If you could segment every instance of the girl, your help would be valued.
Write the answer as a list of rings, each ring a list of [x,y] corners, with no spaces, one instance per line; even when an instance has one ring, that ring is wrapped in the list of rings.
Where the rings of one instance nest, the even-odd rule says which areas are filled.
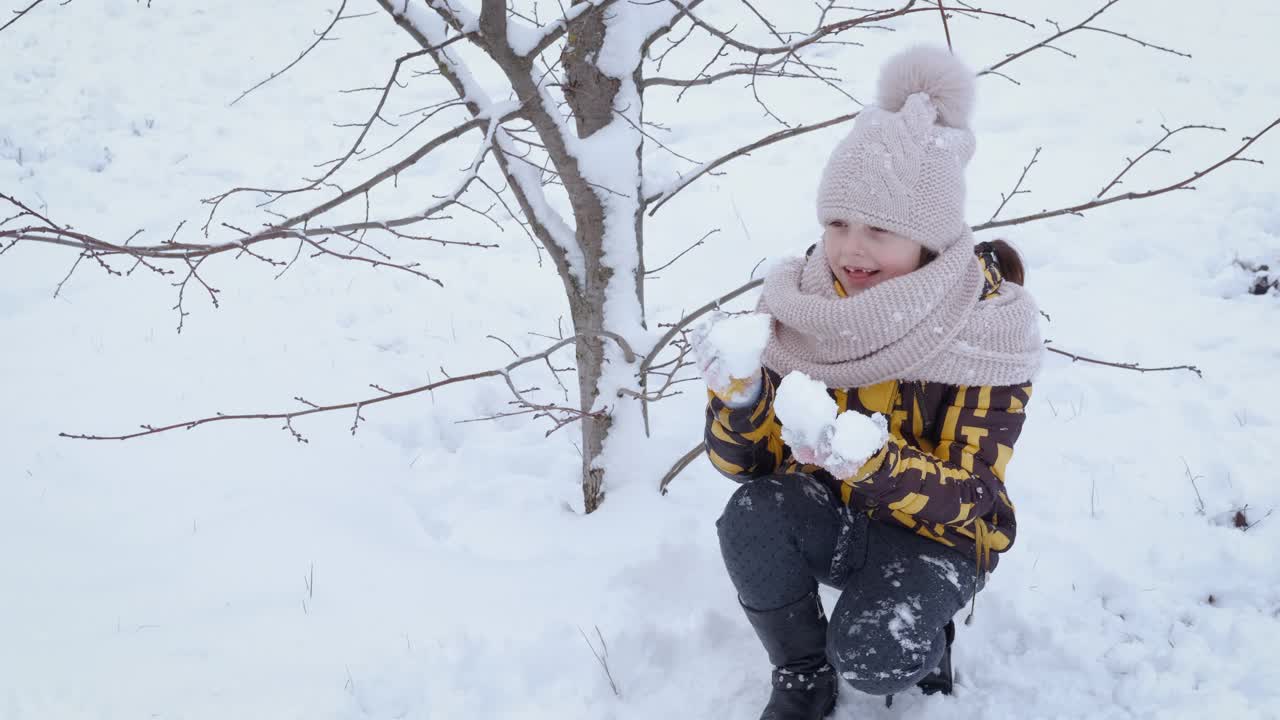
[[[803,257],[783,262],[767,276],[758,310],[772,316],[772,328],[755,377],[730,378],[725,348],[716,348],[710,326],[725,320],[720,315],[694,333],[695,352],[710,389],[705,438],[709,458],[721,472],[741,482],[717,524],[723,558],[746,614],[774,666],[772,693],[761,720],[807,720],[825,717],[834,707],[840,677],[865,693],[889,695],[940,674],[949,692],[951,619],[972,598],[1015,538],[1015,515],[1003,481],[1042,355],[1036,305],[1021,285],[1023,269],[1015,250],[1000,241],[976,246],[964,217],[964,170],[976,143],[967,125],[973,101],[974,76],[944,49],[914,48],[891,58],[881,71],[877,105],[866,108],[827,162],[817,194],[822,240]],[[832,446],[832,422],[805,448],[786,445],[773,404],[783,377],[796,370],[824,383],[841,412],[887,416],[887,441],[870,458],[846,458]],[[816,589],[819,582],[842,590],[828,623]]]

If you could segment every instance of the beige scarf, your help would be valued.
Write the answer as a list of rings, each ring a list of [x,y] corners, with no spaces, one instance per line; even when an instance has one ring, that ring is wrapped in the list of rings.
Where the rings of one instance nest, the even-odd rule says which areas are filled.
[[[968,232],[924,267],[842,299],[837,292],[821,243],[805,258],[793,258],[777,265],[766,279],[758,308],[775,318],[763,364],[782,375],[798,370],[833,387],[863,387],[888,380],[927,381],[955,385],[1014,385],[1030,381],[1039,368],[1043,352],[1035,302],[1024,288],[1008,281],[1002,284],[997,295],[979,301],[985,278],[974,252],[972,235]]]

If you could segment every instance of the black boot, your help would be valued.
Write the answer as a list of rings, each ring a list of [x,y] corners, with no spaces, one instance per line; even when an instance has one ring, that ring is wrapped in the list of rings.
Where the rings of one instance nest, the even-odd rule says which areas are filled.
[[[793,604],[775,610],[759,611],[743,608],[775,668],[772,674],[773,692],[759,720],[819,720],[831,713],[834,708],[839,684],[837,675],[826,659],[826,645],[827,619],[815,591]]]
[[[945,626],[946,646],[944,652],[937,668],[916,684],[927,696],[940,692],[946,695],[951,695],[953,688],[953,676],[951,660],[951,649],[955,635],[955,626],[953,620]]]
[[[951,660],[951,650],[955,636],[955,628],[954,621],[949,621],[945,628],[946,645],[938,666],[935,670],[916,683],[925,695],[932,695],[940,692],[946,695],[951,695],[953,690],[953,672]],[[888,694],[886,698],[886,707],[892,707],[894,694]]]

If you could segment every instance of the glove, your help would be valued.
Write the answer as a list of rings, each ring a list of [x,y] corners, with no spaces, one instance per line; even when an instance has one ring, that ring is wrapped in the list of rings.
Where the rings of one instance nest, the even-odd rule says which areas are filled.
[[[835,402],[827,393],[826,386],[798,372],[791,372],[780,384],[774,404],[774,409],[782,426],[783,441],[790,447],[794,458],[801,463],[820,466],[838,480],[860,481],[876,469],[875,459],[882,460],[888,435],[886,417],[878,414],[870,417],[851,411],[839,413]]]
[[[709,389],[730,407],[745,407],[757,401],[763,388],[762,357],[769,338],[772,320],[769,316],[757,312],[733,317],[716,311],[691,331],[690,338],[696,364]]]

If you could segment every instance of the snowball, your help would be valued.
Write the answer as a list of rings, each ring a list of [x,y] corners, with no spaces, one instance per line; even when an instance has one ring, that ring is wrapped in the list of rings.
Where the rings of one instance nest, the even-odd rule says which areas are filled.
[[[722,368],[731,378],[749,378],[757,375],[761,367],[761,359],[770,336],[772,320],[771,316],[761,313],[750,313],[742,315],[727,317],[715,323],[707,335],[707,340],[717,351],[721,360]]]
[[[782,426],[783,441],[793,447],[814,447],[825,430],[837,419],[838,407],[834,399],[828,395],[826,386],[821,382],[810,378],[802,372],[796,371],[788,374],[782,381],[778,389],[774,403],[774,411]]]
[[[840,414],[835,421],[835,429],[831,439],[832,449],[831,457],[834,462],[855,461],[860,464],[880,450],[888,437],[887,420],[884,415],[865,416],[859,413],[850,411]]]

